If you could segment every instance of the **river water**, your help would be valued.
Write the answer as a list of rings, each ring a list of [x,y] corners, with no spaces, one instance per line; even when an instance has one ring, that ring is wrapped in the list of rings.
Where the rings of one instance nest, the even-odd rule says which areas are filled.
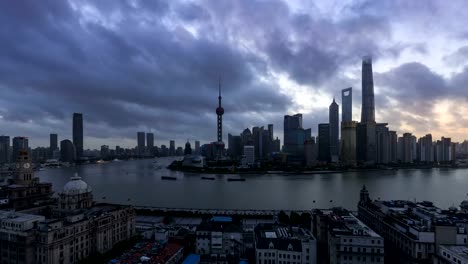
[[[246,182],[228,182],[226,178],[239,177],[238,175],[209,175],[216,178],[212,181],[200,179],[204,175],[171,171],[164,168],[173,160],[166,158],[158,158],[156,164],[163,165],[163,169],[156,170],[154,160],[136,160],[87,165],[68,168],[49,168],[35,173],[43,181],[52,182],[54,191],[60,192],[65,184],[74,173],[78,173],[91,187],[96,201],[162,207],[221,209],[288,209],[305,210],[313,208],[326,208],[341,206],[351,210],[356,210],[360,189],[365,183],[372,199],[384,199],[427,200],[432,201],[438,206],[445,208],[453,205],[458,206],[462,200],[468,200],[468,169],[412,169],[393,171],[374,171],[305,175],[242,175]],[[176,181],[162,180],[160,176],[170,176],[177,177]]]

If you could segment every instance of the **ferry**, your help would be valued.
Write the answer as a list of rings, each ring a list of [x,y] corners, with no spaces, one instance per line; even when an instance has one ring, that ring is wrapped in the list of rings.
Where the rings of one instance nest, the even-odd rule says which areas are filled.
[[[164,180],[177,180],[177,178],[176,177],[166,176],[161,176],[161,179]]]
[[[206,180],[215,180],[215,178],[213,177],[208,177],[205,176],[201,177],[201,179]]]

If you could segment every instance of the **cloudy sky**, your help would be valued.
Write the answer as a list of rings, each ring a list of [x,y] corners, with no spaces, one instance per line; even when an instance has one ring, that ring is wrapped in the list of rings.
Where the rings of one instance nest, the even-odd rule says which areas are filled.
[[[466,26],[467,1],[408,1],[404,0],[322,1],[241,0],[161,1],[116,0],[100,1],[0,1],[0,134],[30,137],[31,146],[48,145],[48,133],[59,133],[59,140],[71,137],[72,112],[83,112],[85,121],[85,148],[96,148],[103,144],[133,147],[136,143],[136,131],[154,131],[157,144],[167,144],[168,139],[176,139],[179,146],[186,140],[214,141],[216,136],[217,81],[222,78],[225,142],[228,133],[239,134],[244,128],[274,123],[276,135],[282,140],[282,119],[285,114],[304,113],[303,123],[316,134],[318,122],[327,122],[328,107],[334,96],[340,105],[340,89],[353,86],[353,118],[359,121],[361,98],[361,57],[368,54],[373,56],[377,122],[389,122],[389,127],[399,133],[410,132],[420,136],[431,132],[434,137],[449,136],[458,141],[468,138],[468,86],[468,30]]]

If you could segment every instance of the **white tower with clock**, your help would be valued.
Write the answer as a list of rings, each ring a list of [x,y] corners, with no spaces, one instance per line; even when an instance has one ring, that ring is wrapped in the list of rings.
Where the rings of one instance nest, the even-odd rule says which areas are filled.
[[[31,161],[28,154],[27,150],[21,150],[17,158],[14,176],[14,183],[20,185],[31,185],[34,181],[34,172],[33,170]]]

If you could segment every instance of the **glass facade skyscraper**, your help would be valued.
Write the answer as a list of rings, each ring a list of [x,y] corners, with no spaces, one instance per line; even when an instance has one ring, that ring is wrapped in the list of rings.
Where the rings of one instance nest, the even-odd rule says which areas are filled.
[[[366,123],[375,122],[375,115],[374,92],[373,78],[372,65],[372,58],[369,56],[364,56],[362,63],[362,100],[361,119],[361,123]]]
[[[76,159],[80,159],[83,155],[83,114],[81,113],[74,113],[73,116],[73,144],[75,148],[76,154]]]

